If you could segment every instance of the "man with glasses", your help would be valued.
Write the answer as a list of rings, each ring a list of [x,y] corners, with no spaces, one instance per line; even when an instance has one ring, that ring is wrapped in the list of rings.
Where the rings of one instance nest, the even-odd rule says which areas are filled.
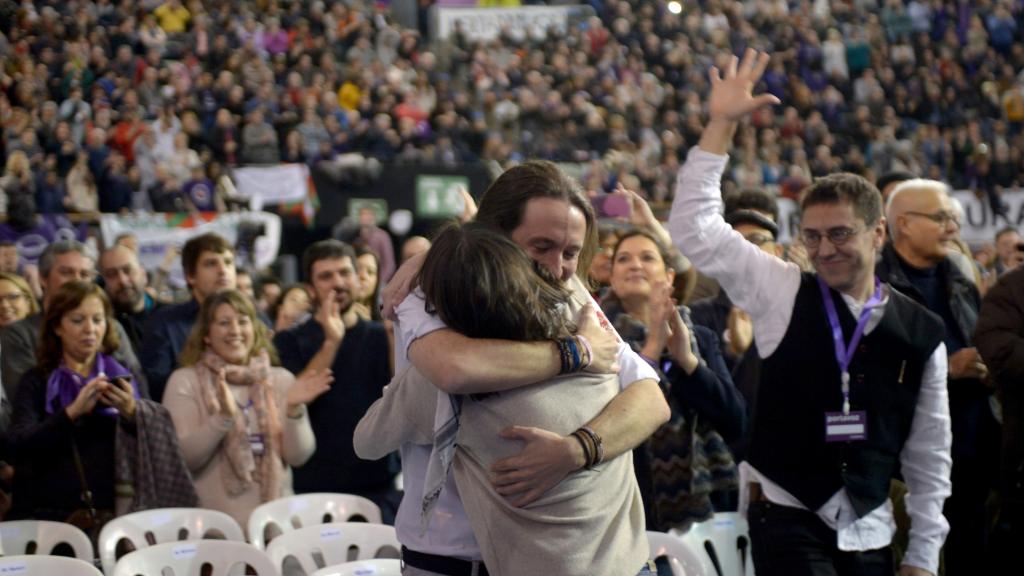
[[[819,179],[806,190],[800,202],[802,237],[815,272],[806,272],[750,244],[721,218],[720,178],[728,162],[727,153],[739,120],[762,106],[779,102],[773,95],[751,95],[770,59],[749,49],[742,62],[732,57],[722,79],[717,68],[712,68],[708,124],[680,173],[669,225],[675,243],[697,267],[718,280],[736,304],[751,315],[762,366],[749,458],[741,466],[741,510],[747,511],[755,569],[759,576],[822,575],[892,576],[894,569],[890,545],[894,531],[889,493],[890,480],[899,470],[909,486],[910,541],[899,572],[901,576],[923,576],[937,573],[939,552],[948,530],[941,508],[950,491],[950,432],[946,384],[946,355],[941,320],[911,299],[878,281],[874,273],[876,255],[886,235],[879,190],[854,174],[835,174]]]
[[[96,258],[91,248],[75,240],[61,240],[48,245],[39,259],[40,280],[43,288],[43,311],[45,312],[50,296],[66,283],[74,280],[93,282],[96,277]],[[23,374],[36,365],[36,352],[43,313],[36,313],[0,330],[0,364],[5,395],[11,402],[15,397],[15,392]],[[114,327],[118,333],[120,345],[114,354],[115,358],[135,375],[141,396],[148,398],[148,390],[140,364],[131,346],[130,341],[121,324],[115,320]]]
[[[993,391],[985,382],[988,370],[972,339],[982,299],[972,280],[964,277],[949,256],[948,241],[957,234],[959,223],[945,184],[934,180],[915,179],[902,182],[893,190],[888,204],[887,217],[891,239],[884,247],[875,271],[878,277],[938,315],[945,325],[944,341],[948,357],[948,388],[953,436],[953,494],[945,504],[945,515],[951,526],[944,553],[946,573],[951,576],[968,573],[977,567],[977,558],[986,556],[987,530],[985,503],[998,467],[999,426],[991,412],[989,401]]]

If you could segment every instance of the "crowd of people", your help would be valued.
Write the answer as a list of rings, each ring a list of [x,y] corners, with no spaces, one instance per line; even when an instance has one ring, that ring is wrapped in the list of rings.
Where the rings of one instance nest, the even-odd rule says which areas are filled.
[[[1009,1],[848,0],[843,2],[748,0],[683,1],[677,14],[663,2],[593,1],[594,17],[542,38],[508,32],[488,41],[471,40],[459,26],[445,40],[425,37],[426,10],[417,29],[396,24],[386,5],[366,2],[92,1],[8,3],[4,5],[0,114],[6,163],[0,186],[8,213],[51,212],[224,210],[232,205],[231,166],[293,162],[349,167],[371,162],[492,163],[499,168],[528,157],[584,164],[588,190],[612,189],[621,177],[654,200],[671,199],[676,172],[687,149],[696,143],[708,118],[701,105],[709,90],[705,72],[724,52],[754,47],[774,54],[763,85],[787,104],[778,113],[760,112],[740,130],[724,188],[760,187],[793,198],[811,179],[840,169],[869,177],[901,169],[988,195],[998,211],[1001,190],[1017,187],[1024,156],[1024,86],[1015,74],[1024,64],[1020,5]]]
[[[5,169],[0,181],[0,207],[16,230],[39,212],[219,211],[233,206],[232,166],[300,162],[343,169],[365,157],[379,162],[492,163],[500,173],[475,206],[432,239],[410,238],[396,257],[389,235],[368,218],[352,239],[312,242],[301,254],[302,283],[291,285],[237,266],[236,247],[214,233],[194,236],[179,251],[189,294],[182,301],[166,301],[165,272],[143,270],[136,239],[126,234],[98,250],[74,240],[55,241],[29,266],[11,242],[0,242],[0,479],[7,516],[92,524],[133,510],[194,505],[225,511],[244,525],[254,506],[290,493],[343,492],[371,498],[398,532],[407,574],[651,574],[644,530],[683,530],[719,511],[745,512],[758,574],[959,575],[1003,562],[1024,530],[1020,386],[1024,353],[1023,243],[1015,227],[999,231],[993,252],[974,253],[958,236],[962,219],[949,188],[970,188],[1003,211],[1002,190],[1016,187],[1024,170],[1024,85],[1019,2],[894,1],[681,1],[678,15],[661,2],[594,1],[594,16],[560,35],[472,41],[458,25],[450,38],[428,41],[420,30],[399,26],[380,2],[97,1],[2,4],[0,118]],[[781,245],[778,197],[799,199],[800,231],[793,245]],[[592,196],[604,191],[628,208],[624,220],[599,222]],[[673,200],[669,222],[659,222],[651,204]],[[580,164],[578,180],[554,162]]]

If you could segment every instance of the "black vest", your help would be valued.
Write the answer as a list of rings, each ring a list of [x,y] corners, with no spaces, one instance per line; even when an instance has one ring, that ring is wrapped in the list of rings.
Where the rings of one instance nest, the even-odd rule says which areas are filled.
[[[750,464],[797,498],[808,508],[815,511],[844,486],[859,518],[879,506],[888,498],[890,479],[897,470],[898,456],[909,433],[925,364],[943,338],[942,320],[898,291],[892,289],[880,323],[862,339],[850,363],[850,409],[867,411],[867,440],[852,442],[825,442],[825,413],[842,410],[841,378],[831,331],[816,275],[804,273],[786,334],[773,354],[764,360],[754,417]],[[857,323],[837,291],[831,291],[847,343]]]

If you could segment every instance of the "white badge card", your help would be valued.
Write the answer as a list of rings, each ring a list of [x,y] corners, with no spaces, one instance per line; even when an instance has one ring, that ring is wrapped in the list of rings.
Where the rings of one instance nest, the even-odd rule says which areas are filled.
[[[867,436],[866,421],[866,411],[851,411],[848,415],[841,412],[826,412],[825,417],[825,424],[826,442],[844,442],[865,440]]]
[[[249,434],[249,440],[252,452],[256,456],[262,456],[265,452],[265,447],[264,438],[262,434]]]

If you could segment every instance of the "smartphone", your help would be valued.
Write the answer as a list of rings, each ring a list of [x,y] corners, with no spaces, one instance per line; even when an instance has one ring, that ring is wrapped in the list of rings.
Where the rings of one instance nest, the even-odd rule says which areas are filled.
[[[631,214],[631,207],[629,197],[613,194],[603,194],[594,197],[591,201],[599,218],[628,218]]]
[[[131,377],[126,375],[121,375],[123,376],[118,376],[111,379],[111,382],[118,386],[120,388],[125,389],[131,387]]]

